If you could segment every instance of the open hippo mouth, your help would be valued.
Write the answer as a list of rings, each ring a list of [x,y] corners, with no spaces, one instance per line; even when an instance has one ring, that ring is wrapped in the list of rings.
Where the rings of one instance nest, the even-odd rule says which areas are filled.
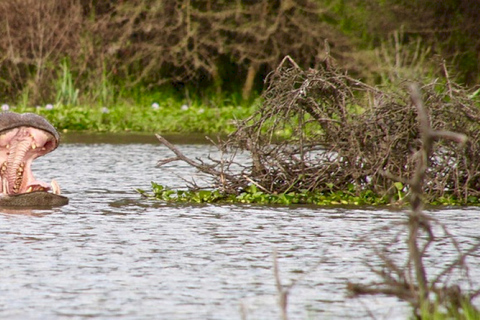
[[[59,143],[59,135],[53,126],[40,116],[32,113],[19,114],[11,112],[5,112],[0,114],[0,190],[3,195],[16,195],[38,191],[51,192],[55,194],[60,194],[60,189],[55,180],[48,184],[35,179],[31,169],[31,165],[33,160],[56,149]]]

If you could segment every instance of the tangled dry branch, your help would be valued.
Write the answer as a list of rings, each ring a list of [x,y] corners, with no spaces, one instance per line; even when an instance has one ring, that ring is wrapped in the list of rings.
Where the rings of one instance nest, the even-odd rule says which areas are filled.
[[[353,295],[372,294],[385,294],[397,297],[411,304],[417,317],[421,318],[422,309],[441,306],[454,314],[461,314],[466,303],[471,304],[473,299],[477,297],[480,291],[467,292],[457,284],[449,283],[453,275],[458,272],[469,281],[469,291],[473,287],[466,262],[466,258],[476,252],[480,246],[478,239],[466,250],[462,250],[457,239],[450,233],[444,224],[423,212],[423,204],[422,197],[427,170],[434,145],[443,140],[448,140],[463,145],[466,141],[465,135],[449,131],[437,131],[432,129],[428,113],[425,109],[418,87],[413,85],[411,89],[411,99],[417,110],[421,143],[421,147],[418,153],[416,168],[412,178],[407,181],[412,190],[411,203],[412,209],[400,232],[406,229],[408,234],[406,237],[407,249],[408,254],[403,265],[395,261],[389,249],[398,246],[401,241],[400,233],[395,234],[391,241],[378,248],[374,247],[374,252],[380,260],[380,267],[370,266],[371,270],[381,279],[381,283],[374,283],[367,285],[349,283],[347,287]],[[436,251],[435,244],[445,246],[445,239],[458,256],[450,264],[439,263],[445,267],[434,276],[428,274],[431,269],[426,267],[426,261],[430,253]]]
[[[232,159],[217,162],[214,166],[222,166],[222,174],[216,175],[216,187],[230,193],[236,193],[253,183],[266,192],[274,193],[314,191],[320,192],[351,189],[352,184],[358,192],[371,190],[378,194],[387,194],[394,191],[392,177],[404,177],[405,181],[414,175],[422,142],[420,138],[418,113],[407,90],[389,91],[369,86],[339,71],[328,57],[323,65],[316,69],[303,70],[291,58],[286,57],[275,71],[267,77],[268,87],[263,96],[264,102],[261,108],[248,119],[238,124],[238,129],[226,139],[220,147],[223,151],[236,153],[245,152],[250,153],[251,163],[239,163]],[[423,98],[430,115],[429,121],[436,132],[452,131],[465,135],[469,140],[462,146],[451,140],[440,140],[434,146],[428,159],[429,166],[425,173],[425,196],[430,197],[455,196],[461,199],[480,195],[480,111],[468,97],[468,93],[459,86],[449,81],[445,83],[432,82],[422,86]],[[237,171],[230,169],[235,164]]]

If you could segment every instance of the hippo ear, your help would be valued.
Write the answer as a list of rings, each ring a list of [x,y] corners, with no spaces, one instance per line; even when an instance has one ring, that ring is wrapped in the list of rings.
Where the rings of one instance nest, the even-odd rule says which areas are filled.
[[[12,112],[2,112],[0,115],[0,132],[23,126],[28,127],[33,127],[38,129],[43,130],[51,134],[55,138],[58,144],[59,138],[59,134],[51,124],[44,118],[36,114],[32,113],[28,113],[20,114]]]

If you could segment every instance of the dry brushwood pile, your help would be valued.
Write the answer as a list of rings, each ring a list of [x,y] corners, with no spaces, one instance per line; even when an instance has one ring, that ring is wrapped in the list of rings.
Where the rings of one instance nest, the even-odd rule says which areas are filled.
[[[248,152],[252,161],[248,164],[240,163],[232,156],[206,163],[189,159],[190,163],[213,177],[217,188],[227,193],[236,193],[253,184],[264,192],[275,193],[315,191],[320,192],[346,190],[364,191],[371,190],[380,196],[395,192],[394,181],[408,181],[414,173],[421,143],[416,109],[412,102],[405,82],[405,88],[396,92],[383,90],[369,86],[341,72],[327,59],[323,68],[304,70],[287,56],[275,71],[267,77],[268,87],[263,96],[263,104],[256,113],[246,120],[238,124],[238,129],[218,146],[227,155]],[[463,146],[448,140],[438,140],[429,159],[429,167],[425,177],[425,195],[431,199],[451,194],[461,200],[467,197],[480,195],[480,111],[460,86],[448,81],[444,83],[431,83],[421,86],[424,103],[430,114],[431,129],[441,132],[449,131],[465,134],[469,139]],[[178,160],[186,160],[183,154]]]

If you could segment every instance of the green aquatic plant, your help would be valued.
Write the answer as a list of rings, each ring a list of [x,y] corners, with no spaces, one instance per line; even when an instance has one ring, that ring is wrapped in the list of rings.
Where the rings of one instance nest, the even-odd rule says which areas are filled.
[[[462,299],[458,301],[449,301],[447,306],[439,304],[426,304],[421,307],[420,312],[420,319],[425,320],[448,320],[452,319],[463,320],[476,320],[480,319],[480,312],[475,308],[471,302],[466,299]]]
[[[173,97],[165,100],[152,100],[139,104],[125,102],[112,105],[67,105],[58,103],[52,108],[39,107],[33,108],[25,105],[9,108],[15,112],[35,112],[47,118],[59,131],[118,132],[132,132],[175,133],[227,134],[235,131],[235,121],[246,118],[253,112],[254,104],[240,106],[226,103],[222,105],[214,107],[204,104],[200,101],[195,101],[188,105],[184,102]]]
[[[225,202],[229,202],[229,196],[224,195],[217,190],[212,191],[208,190],[193,191],[185,190],[173,190],[165,186],[152,182],[153,194],[149,194],[146,190],[138,189],[136,190],[143,196],[147,198],[155,199],[170,202],[206,203]]]
[[[393,206],[397,207],[406,205],[410,196],[403,186],[396,182],[392,188],[396,191],[389,195],[380,195],[371,190],[361,191],[357,193],[352,183],[346,190],[339,191],[315,192],[304,190],[300,192],[269,193],[261,190],[260,188],[253,184],[249,186],[237,194],[232,194],[224,193],[219,190],[192,190],[172,189],[167,186],[152,182],[152,189],[149,191],[137,189],[140,194],[146,198],[168,202],[181,203],[238,203],[253,204],[276,205],[307,205],[330,206],[356,206],[371,205],[376,206],[380,205]],[[466,202],[451,195],[432,200],[426,204],[433,206],[445,205],[454,206],[465,205],[476,206],[480,205],[480,200],[476,197],[469,197]]]
[[[143,197],[167,202],[182,203],[236,203],[253,204],[276,205],[319,205],[323,206],[336,205],[381,205],[400,204],[404,196],[396,194],[391,197],[377,195],[370,191],[360,192],[357,196],[353,184],[349,190],[341,191],[319,192],[313,192],[305,190],[301,192],[270,193],[263,191],[254,184],[250,185],[246,188],[237,194],[230,194],[224,193],[219,190],[186,190],[172,189],[164,185],[152,182],[152,190],[148,191],[140,189],[136,189]]]

